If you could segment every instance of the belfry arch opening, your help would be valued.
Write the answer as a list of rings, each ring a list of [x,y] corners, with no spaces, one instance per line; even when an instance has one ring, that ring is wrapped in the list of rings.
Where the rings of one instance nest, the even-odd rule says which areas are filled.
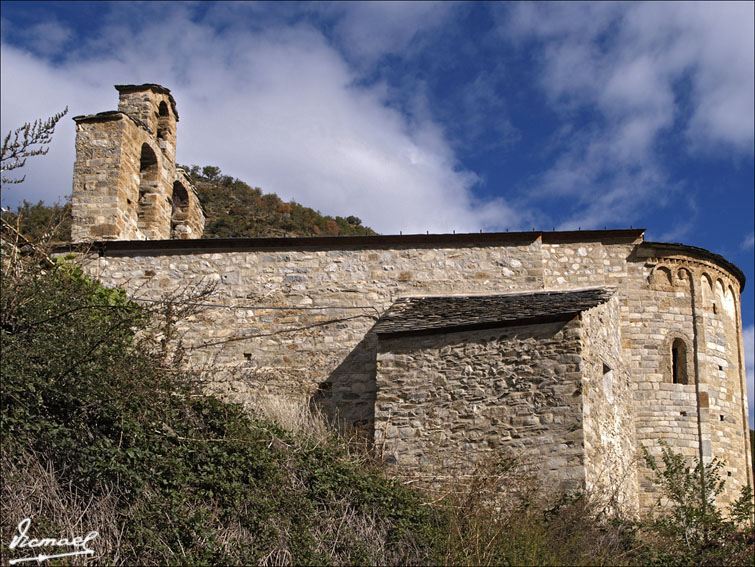
[[[159,105],[158,110],[158,123],[157,136],[158,140],[168,140],[171,133],[171,118],[170,111],[166,102],[162,101]]]
[[[157,192],[159,179],[159,169],[157,157],[155,153],[149,145],[145,143],[141,149],[139,173],[140,177],[138,208],[137,218],[140,228],[151,220],[152,214],[157,196]]]
[[[675,384],[689,384],[687,368],[687,348],[685,343],[682,339],[678,338],[672,342],[671,349],[671,366],[672,382]]]
[[[178,238],[183,231],[188,220],[189,206],[189,196],[187,190],[180,182],[176,181],[173,185],[171,221],[171,238]]]

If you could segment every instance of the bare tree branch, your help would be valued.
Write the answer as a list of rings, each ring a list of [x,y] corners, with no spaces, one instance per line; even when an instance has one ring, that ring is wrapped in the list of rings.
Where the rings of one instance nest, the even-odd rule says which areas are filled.
[[[28,157],[43,155],[48,153],[54,130],[57,124],[68,111],[68,106],[62,112],[58,113],[44,121],[40,119],[36,120],[32,123],[26,123],[22,126],[8,133],[3,140],[0,156],[0,167],[2,184],[17,184],[24,181],[25,175],[20,178],[6,176],[6,173],[24,167]]]

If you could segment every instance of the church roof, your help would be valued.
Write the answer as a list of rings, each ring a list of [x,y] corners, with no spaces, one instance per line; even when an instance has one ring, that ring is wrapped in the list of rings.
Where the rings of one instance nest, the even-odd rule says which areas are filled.
[[[398,299],[383,315],[372,330],[379,335],[406,335],[429,334],[545,323],[569,320],[581,312],[608,301],[616,289],[601,287],[570,291],[553,291],[467,296],[440,296],[410,297]]]
[[[268,237],[244,238],[220,238],[157,240],[121,240],[96,242],[94,246],[104,255],[125,255],[149,252],[155,254],[235,252],[241,251],[315,249],[354,249],[416,247],[451,247],[458,248],[509,245],[527,245],[537,242],[550,243],[599,242],[605,243],[632,242],[641,241],[645,229],[610,229],[604,230],[457,233],[451,234],[412,234],[390,235]]]

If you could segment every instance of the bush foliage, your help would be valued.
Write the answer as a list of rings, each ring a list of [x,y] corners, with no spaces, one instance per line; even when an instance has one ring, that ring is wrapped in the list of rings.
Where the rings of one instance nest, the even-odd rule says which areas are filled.
[[[417,495],[371,469],[358,466],[336,440],[324,445],[293,435],[268,422],[253,419],[242,408],[191,391],[191,378],[176,368],[174,355],[166,357],[159,312],[146,310],[130,301],[121,289],[108,289],[85,277],[77,266],[62,261],[54,266],[3,266],[1,427],[4,469],[17,471],[34,459],[54,472],[58,483],[99,499],[116,493],[115,522],[121,526],[120,555],[125,563],[255,564],[282,560],[299,564],[376,562],[388,556],[402,562],[421,562],[416,541],[430,514]],[[19,519],[4,514],[2,542],[7,545]],[[36,512],[34,522],[56,533],[67,528]],[[4,485],[4,505],[14,490]]]

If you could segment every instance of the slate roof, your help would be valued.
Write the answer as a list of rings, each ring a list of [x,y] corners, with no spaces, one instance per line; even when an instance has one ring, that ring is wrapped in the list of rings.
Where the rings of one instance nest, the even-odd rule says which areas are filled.
[[[456,331],[493,328],[569,320],[579,313],[608,301],[615,292],[614,288],[592,288],[572,291],[554,291],[519,293],[495,295],[416,297],[398,299],[383,315],[372,329],[379,335],[413,335],[452,332]]]

